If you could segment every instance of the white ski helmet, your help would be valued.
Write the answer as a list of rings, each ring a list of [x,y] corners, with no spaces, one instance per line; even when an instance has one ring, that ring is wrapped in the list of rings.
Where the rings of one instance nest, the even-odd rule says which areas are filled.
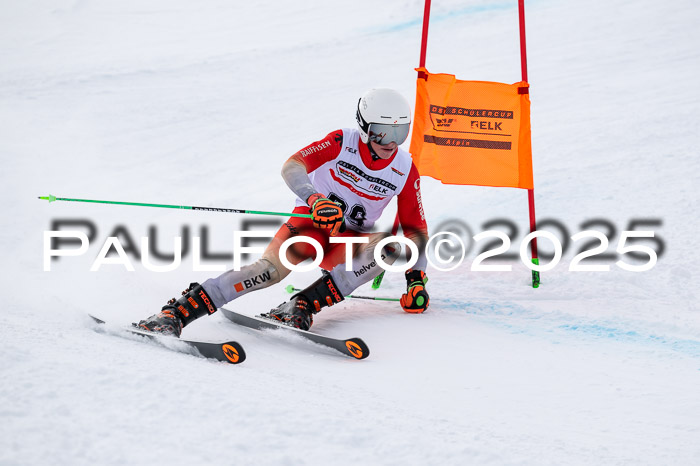
[[[358,102],[356,117],[362,141],[367,144],[370,140],[382,145],[394,142],[400,146],[407,138],[410,130],[411,116],[411,109],[407,100],[395,90],[381,88],[383,89],[371,89],[362,96]]]

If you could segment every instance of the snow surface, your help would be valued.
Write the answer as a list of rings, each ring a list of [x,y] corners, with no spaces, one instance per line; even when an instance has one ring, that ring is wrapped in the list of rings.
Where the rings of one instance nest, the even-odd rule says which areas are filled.
[[[589,218],[607,219],[618,228],[610,252],[631,218],[661,219],[655,231],[667,248],[651,272],[625,272],[609,261],[611,272],[568,272],[576,244],[536,290],[529,287],[529,272],[516,260],[512,272],[472,272],[473,248],[462,268],[449,273],[428,269],[431,310],[420,316],[405,314],[394,304],[351,300],[318,315],[314,330],[336,336],[364,338],[373,354],[360,362],[290,337],[244,331],[217,314],[187,327],[185,335],[213,340],[236,339],[248,350],[248,361],[238,366],[212,362],[152,345],[96,332],[85,316],[89,311],[121,325],[146,317],[191,282],[204,280],[216,272],[193,272],[191,254],[175,272],[153,273],[137,263],[133,273],[116,264],[88,271],[110,231],[123,224],[137,240],[156,224],[160,250],[168,251],[183,226],[210,228],[211,250],[226,252],[244,217],[224,214],[38,201],[41,195],[285,211],[294,201],[278,174],[282,162],[295,151],[338,127],[353,126],[355,99],[370,87],[393,87],[412,97],[420,42],[422,1],[289,2],[36,0],[3,3],[0,21],[0,143],[3,208],[2,246],[3,313],[0,342],[0,465],[234,464],[700,464],[700,310],[697,301],[700,100],[696,78],[700,63],[700,6],[696,1],[527,1],[528,54],[531,89],[537,217],[559,219],[573,236]],[[520,81],[516,1],[441,0],[434,2],[427,61],[429,71],[454,73],[462,79]],[[424,178],[423,197],[431,229],[450,217],[464,220],[476,234],[488,220],[500,217],[516,220],[521,233],[527,230],[527,196],[522,190],[447,186]],[[51,272],[43,272],[43,233],[54,219],[90,219],[99,229],[87,255],[54,260]],[[282,284],[228,304],[232,308],[260,312],[287,299]],[[400,274],[388,274],[379,292],[364,286],[356,293],[398,297],[404,285]],[[296,273],[283,283],[304,286],[318,274]],[[387,211],[382,227],[390,227],[394,211]]]

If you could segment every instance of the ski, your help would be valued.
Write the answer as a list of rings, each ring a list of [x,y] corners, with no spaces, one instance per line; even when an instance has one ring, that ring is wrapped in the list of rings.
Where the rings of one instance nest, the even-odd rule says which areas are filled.
[[[164,340],[171,339],[181,342],[190,348],[196,349],[201,356],[208,359],[212,359],[233,364],[241,364],[246,358],[246,354],[241,345],[235,341],[231,341],[219,343],[213,343],[194,340],[189,340],[155,333],[135,327],[120,327],[120,329],[131,334],[145,337],[160,344],[160,345],[169,349],[173,349],[168,345],[164,344]],[[105,321],[89,314],[88,314],[91,319],[98,324],[105,325]]]
[[[273,329],[282,329],[286,331],[294,332],[304,338],[314,342],[334,349],[344,354],[357,359],[366,359],[369,355],[369,348],[361,338],[338,339],[294,328],[259,316],[253,317],[223,308],[219,308],[226,318],[239,325],[258,330]]]

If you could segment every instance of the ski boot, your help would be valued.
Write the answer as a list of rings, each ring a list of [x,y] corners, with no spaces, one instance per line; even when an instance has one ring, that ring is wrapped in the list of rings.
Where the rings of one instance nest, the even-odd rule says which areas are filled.
[[[327,271],[323,271],[322,277],[308,287],[292,297],[288,302],[282,304],[268,313],[261,316],[281,322],[289,326],[303,330],[309,330],[313,323],[313,315],[319,312],[322,308],[331,306],[344,300],[344,298],[338,290],[331,276]]]
[[[182,295],[179,299],[173,298],[162,308],[161,312],[146,319],[131,325],[153,332],[180,337],[183,328],[196,319],[202,316],[212,314],[217,310],[212,301],[205,291],[202,286],[197,283],[191,283],[189,287],[181,293]]]

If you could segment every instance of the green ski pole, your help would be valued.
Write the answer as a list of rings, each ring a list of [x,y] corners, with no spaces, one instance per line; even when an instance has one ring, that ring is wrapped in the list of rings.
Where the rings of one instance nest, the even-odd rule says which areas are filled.
[[[389,298],[373,297],[363,296],[349,295],[345,298],[364,299],[368,300],[385,301],[389,301],[398,302],[401,300],[397,298]],[[288,285],[285,289],[289,294],[296,292],[303,291],[300,289],[296,288],[292,285]]]
[[[203,211],[246,214],[267,215],[293,217],[312,218],[311,214],[290,213],[280,212],[261,211],[238,209],[214,207],[187,206],[183,205],[159,204],[116,201],[67,198],[57,197],[50,195],[48,196],[39,196],[39,199],[48,201],[49,203],[57,201],[82,202],[89,203],[119,205],[177,209]]]
[[[378,276],[374,278],[372,285],[373,290],[374,289],[378,289],[380,286],[382,282],[385,272],[386,271],[382,271]],[[393,237],[397,234],[399,226],[399,216],[397,211],[391,233]]]

